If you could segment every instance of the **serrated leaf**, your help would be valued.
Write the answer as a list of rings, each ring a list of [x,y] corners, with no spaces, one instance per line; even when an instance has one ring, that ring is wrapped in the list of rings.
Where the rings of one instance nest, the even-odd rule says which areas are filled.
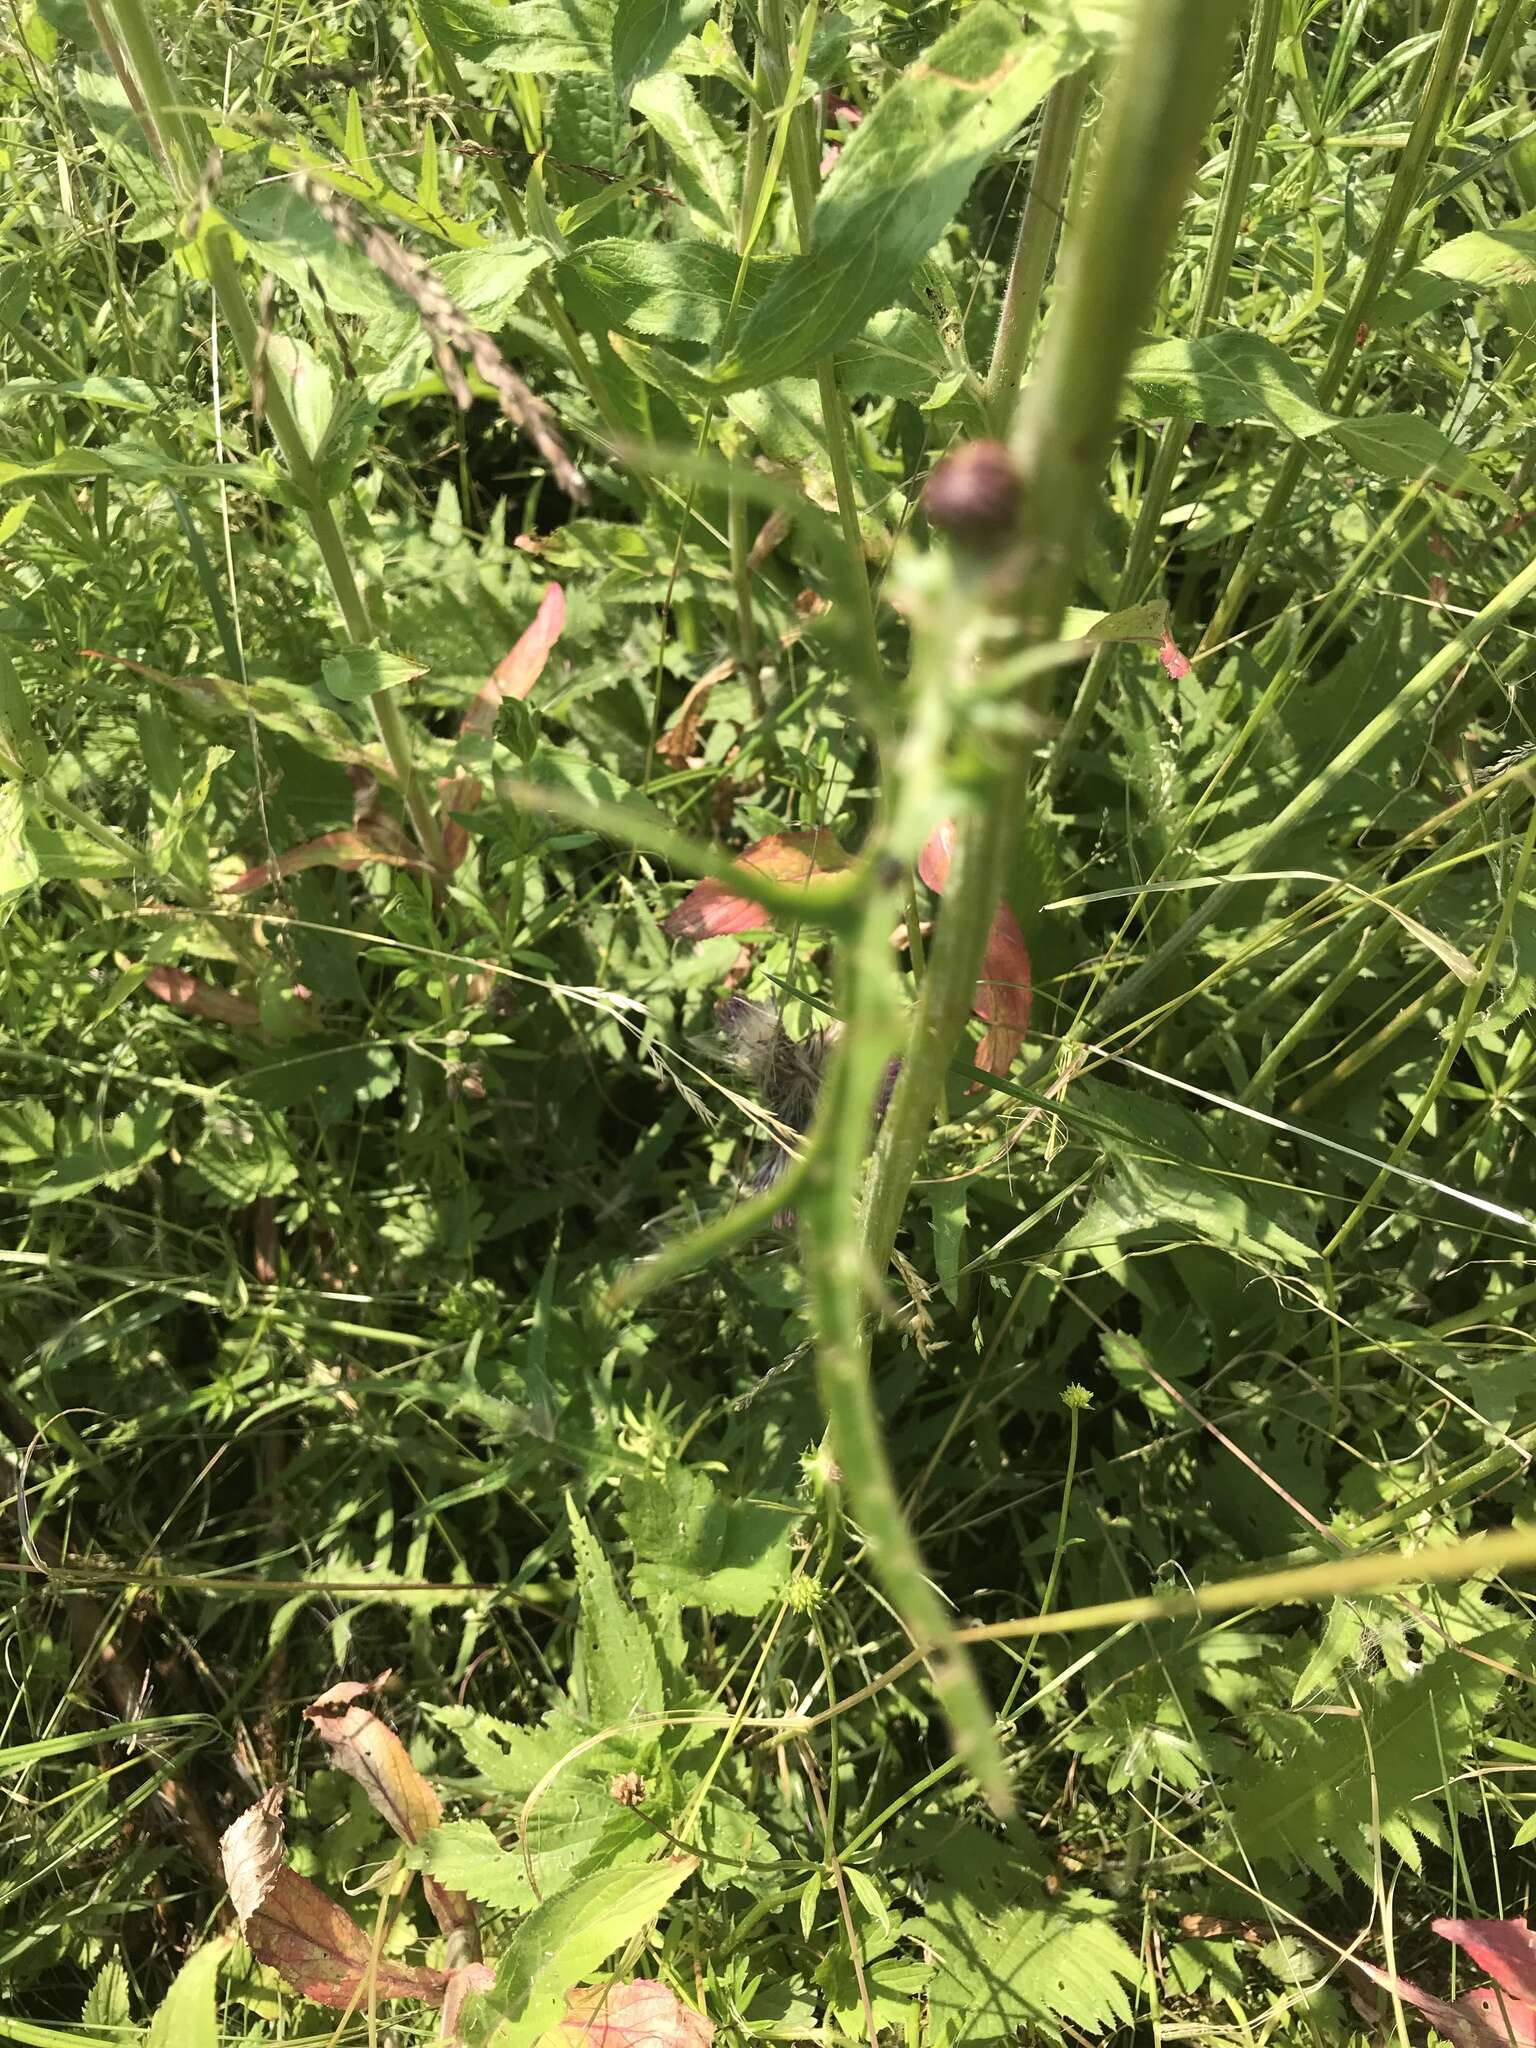
[[[1367,1729],[1351,1716],[1316,1724],[1301,1716],[1286,1717],[1278,1757],[1249,1755],[1232,1788],[1232,1832],[1246,1856],[1273,1862],[1299,1861],[1338,1891],[1336,1859],[1369,1884],[1374,1863],[1369,1831],[1379,1822],[1398,1852],[1416,1867],[1415,1833],[1437,1840],[1441,1830],[1432,1806],[1444,1782],[1445,1758],[1462,1755],[1502,1690],[1503,1674],[1488,1663],[1446,1652],[1407,1681],[1361,1682]],[[1522,1657],[1528,1631],[1513,1627],[1475,1639],[1485,1658],[1506,1661]]]
[[[702,25],[714,11],[715,0],[617,0],[613,21],[611,50],[613,80],[621,94],[628,93],[638,81],[660,71],[683,37]]]
[[[87,1994],[81,2016],[83,2027],[120,2032],[132,2026],[129,1979],[125,1966],[118,1958],[112,1957],[102,1964]]]
[[[961,205],[975,177],[1062,74],[1082,61],[1086,48],[1077,33],[1021,32],[1016,18],[994,0],[979,0],[891,86],[845,146],[812,215],[809,245],[760,303],[716,374],[721,389],[742,389],[805,369],[858,331],[873,313],[891,304]]]
[[[1482,289],[1504,285],[1536,283],[1536,228],[1511,226],[1493,230],[1477,230],[1452,239],[1423,260],[1421,268],[1435,275]]]
[[[223,1107],[209,1113],[198,1142],[187,1156],[186,1167],[202,1184],[210,1199],[232,1208],[279,1193],[295,1181],[299,1170],[291,1155],[286,1129],[275,1115]]]
[[[462,313],[478,325],[491,331],[504,324],[521,303],[530,281],[550,261],[547,247],[531,237],[501,237],[475,249],[455,252],[438,258],[434,268]]]
[[[595,1727],[617,1726],[636,1716],[658,1714],[665,1704],[660,1665],[648,1625],[623,1596],[607,1558],[583,1518],[572,1507],[570,1519],[581,1613],[577,1634],[578,1682],[586,1719]]]
[[[1183,413],[1212,426],[1249,420],[1267,420],[1300,440],[1327,432],[1335,420],[1318,402],[1309,377],[1280,347],[1262,337],[1233,327],[1195,338],[1159,342],[1135,351],[1127,375],[1126,408],[1130,417],[1151,420]]]
[[[518,1927],[498,1962],[495,1988],[484,1994],[485,2005],[502,2019],[495,2033],[496,2048],[529,2048],[545,2030],[558,2024],[564,2012],[567,1992],[598,1969],[608,1956],[644,1930],[697,1867],[693,1859],[680,1857],[664,1862],[602,1871],[580,1880],[536,1908]]]
[[[423,1841],[427,1869],[444,1885],[494,1909],[522,1915],[537,1903],[521,1856],[515,1849],[503,1848],[486,1822],[476,1820],[447,1823],[434,1829]]]
[[[565,257],[558,267],[562,285],[591,299],[596,320],[621,332],[709,346],[719,339],[728,313],[740,263],[732,249],[701,239],[644,243],[613,237],[585,244]],[[758,258],[749,263],[742,294],[742,310],[750,311],[786,267],[781,259]]]
[[[171,1109],[154,1102],[123,1112],[104,1124],[88,1113],[82,1114],[52,1170],[28,1197],[35,1204],[47,1204],[77,1198],[103,1186],[121,1189],[138,1176],[142,1168],[168,1148]]]
[[[649,1602],[708,1607],[720,1612],[755,1615],[779,1601],[791,1575],[791,1537],[796,1517],[769,1505],[723,1499],[708,1472],[675,1464],[662,1472],[626,1479],[623,1485],[623,1518],[637,1557],[632,1581],[637,1595]]]
[[[1331,429],[1331,436],[1355,463],[1377,476],[1397,481],[1414,481],[1423,478],[1490,499],[1503,507],[1513,507],[1509,494],[1486,474],[1482,467],[1435,424],[1422,416],[1398,413],[1383,413],[1338,420]]]
[[[534,72],[549,75],[575,71],[607,71],[611,58],[615,0],[516,0],[510,5],[493,5],[490,0],[421,0],[420,13],[429,30],[461,55],[493,72]]]
[[[733,151],[725,146],[692,87],[676,73],[662,73],[636,84],[631,97],[632,111],[644,117],[665,148],[669,159],[670,181],[684,199],[697,224],[733,238],[740,174]]]
[[[396,654],[376,647],[348,646],[326,657],[322,663],[322,674],[327,687],[336,698],[343,701],[361,701],[381,692],[400,688],[428,671],[428,664],[413,657]]]
[[[1015,1906],[987,1915],[960,1889],[935,1888],[923,1920],[910,1930],[931,1946],[937,1967],[927,1993],[935,2040],[956,2045],[1014,2038],[1021,2027],[1037,2028],[1059,2040],[1061,2019],[1087,2030],[1130,2021],[1131,2011],[1124,1985],[1139,1982],[1141,1971],[1134,1952],[1106,1920],[1064,1905],[1041,1907]]]

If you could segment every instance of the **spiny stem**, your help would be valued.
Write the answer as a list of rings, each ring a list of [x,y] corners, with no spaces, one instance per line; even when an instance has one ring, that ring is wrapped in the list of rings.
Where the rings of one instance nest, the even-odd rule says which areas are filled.
[[[1053,639],[1072,587],[1115,421],[1120,384],[1144,313],[1152,298],[1210,108],[1220,84],[1233,9],[1227,0],[1150,0],[1139,12],[1130,44],[1117,70],[1104,120],[1103,157],[1072,247],[1039,367],[1025,394],[1014,439],[1023,484],[1017,545],[1005,571],[993,571],[985,582],[999,617],[1026,643]],[[1039,678],[1022,693],[1019,741],[999,762],[992,799],[958,821],[950,879],[911,1029],[908,1052],[875,1152],[864,1208],[864,1243],[869,1267],[885,1272],[903,1206],[970,1005],[987,933],[1006,870],[1030,753],[1043,726]],[[916,660],[947,673],[955,656],[945,630],[919,639]]]

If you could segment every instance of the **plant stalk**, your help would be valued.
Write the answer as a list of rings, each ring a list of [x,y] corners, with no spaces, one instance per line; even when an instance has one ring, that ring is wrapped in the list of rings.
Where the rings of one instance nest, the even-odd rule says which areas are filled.
[[[1480,0],[1448,0],[1426,83],[1379,222],[1316,386],[1320,404],[1331,407],[1356,356],[1361,331],[1367,328],[1409,215],[1418,196],[1423,174],[1451,100]],[[1286,456],[1199,646],[1202,652],[1225,641],[1272,550],[1275,534],[1307,462],[1306,444],[1297,441]]]
[[[1007,434],[1038,316],[1047,271],[1062,215],[1062,204],[1090,83],[1089,65],[1056,82],[1047,95],[1035,161],[1007,283],[985,389],[986,408],[996,433]]]
[[[1239,93],[1239,103],[1201,287],[1190,325],[1190,338],[1198,338],[1217,319],[1227,293],[1238,234],[1272,94],[1274,56],[1284,0],[1256,0]],[[1161,524],[1196,417],[1182,413],[1166,421],[1138,511],[1116,595],[1116,609],[1136,604],[1145,593]],[[1070,713],[1053,749],[1049,769],[1049,786],[1058,786],[1094,718],[1117,651],[1108,642],[1095,651],[1074,697]]]
[[[1111,86],[1103,121],[1102,157],[1066,257],[1065,272],[1038,368],[1024,395],[1012,444],[1023,487],[1016,541],[1006,564],[987,578],[998,625],[1016,645],[1053,640],[1073,587],[1113,431],[1124,370],[1154,293],[1210,111],[1221,84],[1234,9],[1228,0],[1145,0]],[[877,1144],[863,1211],[864,1246],[869,1267],[882,1274],[890,1258],[902,1209],[970,1005],[981,958],[1011,849],[1029,759],[1044,728],[1044,678],[1035,678],[1020,694],[1020,736],[996,763],[997,786],[989,800],[958,821],[950,878],[913,1021],[906,1060]],[[944,664],[950,650],[929,646],[920,658]]]

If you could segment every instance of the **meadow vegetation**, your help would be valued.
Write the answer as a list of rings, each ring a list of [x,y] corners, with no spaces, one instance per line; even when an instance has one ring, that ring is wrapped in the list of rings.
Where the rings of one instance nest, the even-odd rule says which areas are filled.
[[[1516,0],[350,0],[330,8],[16,0],[0,29],[0,1475],[4,1475],[0,2042],[202,2048],[239,2041],[553,2043],[1268,2043],[1536,2039],[1536,2008],[1479,2021],[1434,1919],[1523,1913],[1531,1803],[1536,965],[1530,639],[1536,627],[1536,24]],[[281,1861],[313,1952],[284,1961],[260,1920]],[[255,1904],[231,1917],[219,1835],[278,1785],[239,1840]]]

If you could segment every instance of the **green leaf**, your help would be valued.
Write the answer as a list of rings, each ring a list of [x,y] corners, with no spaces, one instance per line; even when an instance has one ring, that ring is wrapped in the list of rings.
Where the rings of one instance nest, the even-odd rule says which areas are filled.
[[[1282,1719],[1278,1756],[1250,1752],[1232,1787],[1232,1836],[1248,1856],[1272,1863],[1302,1863],[1338,1892],[1337,1859],[1368,1885],[1375,1865],[1370,1833],[1377,1820],[1389,1845],[1416,1869],[1420,1863],[1416,1835],[1438,1842],[1443,1834],[1434,1808],[1444,1796],[1446,1759],[1463,1757],[1502,1689],[1504,1676],[1484,1659],[1519,1662],[1524,1656],[1529,1631],[1518,1626],[1480,1636],[1472,1644],[1482,1655],[1472,1660],[1447,1649],[1407,1681],[1359,1678],[1357,1685],[1367,1725],[1352,1716],[1317,1722],[1296,1714]]]
[[[1133,1950],[1103,1918],[1063,1903],[1044,1907],[1013,1906],[988,1913],[962,1888],[939,1887],[930,1896],[925,1918],[909,1930],[932,1949],[937,1968],[927,1993],[935,2041],[957,2045],[1015,2038],[1020,2028],[1037,2028],[1053,2039],[1061,2039],[1060,2019],[1092,2032],[1132,2017],[1124,1986],[1140,1981],[1141,1970]]]
[[[667,151],[671,183],[686,203],[697,225],[733,238],[739,187],[739,170],[734,152],[726,146],[688,81],[674,73],[665,73],[643,80],[632,90],[632,111],[644,117]]]
[[[362,253],[339,241],[329,221],[291,184],[286,181],[257,187],[240,197],[239,204],[222,207],[222,216],[248,245],[253,256],[279,279],[312,301],[317,280],[331,312],[369,320],[392,319],[415,313],[408,298],[388,281]]]
[[[1307,1240],[1305,1217],[1291,1215],[1278,1171],[1246,1160],[1241,1166],[1223,1152],[1212,1129],[1178,1104],[1157,1101],[1103,1082],[1076,1086],[1066,1099],[1067,1118],[1098,1144],[1113,1167],[1089,1207],[1061,1243],[1060,1250],[1093,1249],[1130,1240],[1173,1241],[1192,1236],[1273,1264],[1306,1267],[1316,1263],[1317,1249]]]
[[[550,261],[548,247],[530,237],[502,237],[475,249],[454,252],[439,258],[433,267],[461,311],[476,324],[490,331],[502,326],[518,307],[532,278]]]
[[[809,249],[792,263],[753,313],[716,375],[722,388],[739,389],[801,371],[857,332],[874,312],[891,303],[960,207],[975,177],[1063,73],[1083,60],[1084,46],[1077,34],[1022,33],[1013,14],[992,0],[979,0],[890,87],[845,147],[813,213]]]
[[[1456,237],[1425,258],[1420,268],[1441,277],[1481,289],[1511,284],[1536,284],[1536,228],[1506,227],[1496,230],[1478,230]]]
[[[778,1603],[791,1576],[791,1539],[797,1516],[771,1505],[724,1499],[708,1471],[674,1464],[663,1471],[623,1480],[623,1520],[637,1559],[632,1581],[637,1595],[653,1605],[667,1602],[750,1616]]]
[[[551,75],[568,72],[607,72],[611,59],[615,0],[514,0],[514,4],[499,7],[488,0],[420,0],[420,13],[428,29],[458,53],[494,72],[534,72]]]
[[[44,397],[73,398],[104,407],[144,413],[155,412],[165,401],[147,384],[136,378],[105,375],[90,375],[79,379],[53,380],[25,377],[11,379],[0,388],[0,413],[10,410],[13,405]]]
[[[157,449],[129,442],[99,447],[65,449],[50,457],[20,463],[0,461],[0,489],[21,482],[88,479],[100,476],[114,477],[130,484],[191,483],[202,485],[222,483],[253,490],[282,500],[289,488],[279,475],[257,463],[182,462]]]
[[[448,1823],[427,1833],[421,1845],[427,1870],[443,1884],[497,1910],[522,1915],[537,1903],[520,1853],[502,1847],[486,1822],[474,1820]]]
[[[1355,463],[1375,475],[1398,481],[1414,481],[1423,478],[1489,498],[1508,509],[1513,505],[1510,495],[1436,425],[1421,416],[1405,414],[1377,414],[1336,421],[1331,435]]]
[[[90,1112],[81,1112],[52,1170],[32,1192],[29,1200],[40,1205],[73,1199],[102,1186],[120,1189],[136,1178],[145,1165],[168,1150],[171,1109],[151,1103],[122,1112],[105,1125]]]
[[[31,889],[40,879],[40,866],[29,837],[26,803],[20,786],[13,782],[0,783],[0,904]]]
[[[1309,377],[1280,347],[1260,336],[1232,327],[1197,338],[1158,342],[1135,352],[1127,375],[1127,412],[1132,419],[1155,420],[1183,413],[1212,426],[1265,419],[1301,440],[1329,431],[1334,417],[1319,405]]]
[[[713,13],[715,0],[617,0],[612,29],[612,73],[620,94],[627,94],[638,81],[660,71],[683,37],[700,26]]]
[[[609,1561],[585,1522],[572,1506],[570,1520],[581,1613],[577,1634],[576,1685],[586,1719],[595,1727],[617,1726],[636,1716],[659,1714],[665,1703],[660,1666],[648,1625],[622,1596]]]
[[[960,1266],[963,1252],[967,1215],[967,1187],[963,1177],[954,1180],[937,1182],[926,1191],[933,1232],[936,1271],[944,1294],[951,1303],[958,1304],[960,1292]]]
[[[85,1999],[81,2017],[83,2026],[107,2030],[125,2030],[133,2025],[127,1971],[120,1959],[111,1956],[100,1968]]]
[[[598,319],[606,326],[640,337],[656,337],[706,346],[716,343],[724,329],[739,268],[737,254],[722,245],[697,239],[666,243],[611,239],[586,244],[563,259],[557,269],[564,288],[573,286],[592,300]],[[780,259],[755,259],[749,263],[741,304],[745,310],[756,304],[788,266]]]
[[[485,1994],[485,2005],[503,2020],[494,2033],[495,2048],[527,2048],[563,2016],[566,1992],[596,1971],[611,1954],[644,1930],[697,1867],[693,1859],[677,1857],[665,1862],[594,1872],[540,1905],[520,1924],[498,1962],[495,1988]]]
[[[279,1193],[298,1178],[298,1168],[290,1154],[286,1132],[276,1116],[261,1113],[243,1114],[229,1108],[210,1112],[198,1141],[186,1159],[187,1168],[214,1202],[232,1208]]]
[[[377,647],[348,646],[325,658],[322,663],[322,676],[332,695],[343,701],[362,701],[380,692],[399,688],[428,672],[428,664],[413,657],[391,653]]]
[[[215,1992],[217,1975],[229,1952],[227,1940],[217,1940],[196,1951],[180,1970],[150,2023],[145,2048],[219,2048]]]

